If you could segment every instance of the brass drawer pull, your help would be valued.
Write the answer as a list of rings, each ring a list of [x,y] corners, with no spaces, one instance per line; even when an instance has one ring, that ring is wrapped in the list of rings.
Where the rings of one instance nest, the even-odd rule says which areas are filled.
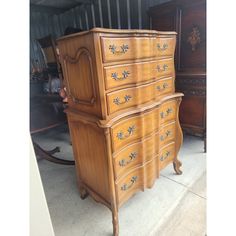
[[[157,47],[159,51],[164,51],[168,48],[168,44],[164,43],[162,48],[161,46],[158,42]]]
[[[118,73],[116,72],[112,73],[111,76],[114,80],[118,81],[125,80],[128,76],[130,73],[129,71],[123,71],[122,74],[123,76],[122,77],[118,77]]]
[[[109,45],[109,49],[113,54],[118,55],[126,53],[129,48],[127,44],[122,44],[124,45],[120,46],[121,50],[117,50],[117,45],[116,47],[113,43],[113,45]]]
[[[167,82],[166,84],[165,82],[164,85],[163,83],[161,87],[159,84],[156,88],[158,91],[162,91],[166,89],[168,86]]]
[[[170,151],[166,151],[166,153],[160,157],[160,160],[163,161],[170,156],[171,152]]]
[[[160,114],[160,115],[162,119],[166,117],[171,113],[173,112],[173,109],[172,108],[168,108],[164,113],[163,110]]]
[[[124,159],[123,159],[119,161],[119,165],[123,167],[127,165],[135,159],[136,159],[137,155],[137,152],[134,152],[130,153],[129,157],[131,158],[127,161]]]
[[[132,187],[135,182],[137,181],[138,177],[137,176],[133,176],[130,181],[131,183],[129,185],[125,184],[122,185],[121,188],[122,191],[125,191]]]
[[[162,67],[162,69],[160,65],[157,65],[157,68],[158,72],[163,72],[167,70],[168,69],[168,65],[166,64],[165,63]]]
[[[124,99],[125,100],[121,102],[119,97],[116,97],[113,101],[113,103],[116,103],[114,104],[119,105],[127,103],[132,97],[129,95],[125,95]]]
[[[160,140],[163,141],[168,138],[171,134],[171,131],[169,130],[167,130],[164,135],[162,135],[160,136]]]
[[[127,132],[129,133],[125,134],[121,131],[117,133],[117,137],[119,140],[123,140],[123,139],[127,138],[133,134],[135,130],[135,125],[130,126],[127,130]]]

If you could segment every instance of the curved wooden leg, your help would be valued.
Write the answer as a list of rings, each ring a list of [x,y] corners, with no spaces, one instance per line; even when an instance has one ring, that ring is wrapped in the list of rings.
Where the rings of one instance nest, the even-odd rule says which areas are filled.
[[[117,211],[113,211],[112,213],[112,217],[113,229],[113,236],[118,236],[119,234],[119,227],[118,216],[118,212]]]
[[[182,163],[177,159],[175,159],[173,163],[173,166],[175,171],[177,175],[181,175],[182,174],[182,170],[181,172],[180,168],[182,165]]]
[[[54,163],[66,165],[75,165],[75,161],[65,160],[61,159],[51,155],[53,152],[53,155],[56,151],[57,152],[61,150],[57,147],[54,149],[50,151],[46,151],[40,147],[37,143],[33,142],[34,150],[35,150],[35,154],[41,157],[42,158]]]
[[[57,146],[57,147],[51,150],[45,151],[47,153],[51,155],[56,154],[54,153],[60,152],[60,147]]]
[[[175,157],[173,161],[173,166],[175,171],[177,175],[181,175],[182,174],[182,170],[181,172],[180,168],[182,165],[182,164],[177,158],[177,156],[179,152],[181,146],[183,142],[183,135],[179,120],[179,107],[181,102],[181,98],[179,99],[178,100],[178,105],[177,118],[176,135],[176,150]]]
[[[80,198],[83,200],[87,198],[89,194],[88,193],[86,189],[82,187],[79,187],[80,194]]]

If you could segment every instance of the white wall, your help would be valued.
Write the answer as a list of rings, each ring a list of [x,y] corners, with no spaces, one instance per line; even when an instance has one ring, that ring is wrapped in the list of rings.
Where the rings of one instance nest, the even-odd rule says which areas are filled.
[[[31,140],[30,141],[30,236],[55,236],[54,233],[51,220],[50,217],[48,208],[40,176],[36,159]]]

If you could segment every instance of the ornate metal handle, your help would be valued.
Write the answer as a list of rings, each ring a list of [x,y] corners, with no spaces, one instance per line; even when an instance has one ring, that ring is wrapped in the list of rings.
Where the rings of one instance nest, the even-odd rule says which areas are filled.
[[[168,48],[168,44],[164,43],[162,47],[161,46],[158,42],[157,47],[159,51],[164,51]]]
[[[162,91],[166,89],[168,86],[167,82],[166,84],[165,82],[164,85],[163,83],[161,87],[159,84],[156,88],[158,91]]]
[[[117,138],[121,140],[122,140],[130,136],[134,133],[135,127],[135,125],[130,126],[127,130],[127,132],[129,133],[125,134],[121,131],[117,133]]]
[[[131,183],[129,185],[125,184],[122,185],[121,188],[122,191],[125,191],[132,187],[135,182],[137,181],[138,177],[137,176],[133,176],[130,181]]]
[[[164,113],[163,110],[160,114],[161,118],[165,118],[166,117],[171,113],[173,112],[173,109],[172,108],[168,108]]]
[[[137,152],[134,152],[130,153],[129,157],[131,158],[127,161],[124,159],[123,159],[119,161],[119,165],[123,167],[127,165],[135,159],[136,159],[137,155]]]
[[[166,151],[166,153],[161,156],[160,159],[162,161],[163,161],[170,156],[171,152],[170,151]]]
[[[111,76],[113,79],[117,81],[126,79],[130,73],[129,71],[123,71],[122,73],[123,77],[118,77],[118,73],[116,72],[112,73]]]
[[[169,65],[165,64],[162,66],[162,69],[160,65],[157,65],[157,68],[158,72],[162,72],[167,70],[168,66]]]
[[[117,50],[117,45],[116,47],[113,43],[113,45],[109,45],[109,49],[113,54],[118,55],[126,53],[129,48],[127,44],[122,44],[124,45],[120,46],[121,50]]]
[[[165,134],[160,136],[160,140],[163,141],[171,135],[171,131],[167,130],[165,133]]]
[[[127,103],[132,97],[129,95],[125,95],[124,97],[124,101],[121,102],[119,97],[116,97],[113,101],[113,103],[116,103],[114,104],[119,105]]]

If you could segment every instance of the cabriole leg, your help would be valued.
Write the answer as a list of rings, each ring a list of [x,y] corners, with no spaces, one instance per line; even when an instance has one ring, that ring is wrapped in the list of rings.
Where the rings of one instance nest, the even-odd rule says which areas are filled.
[[[181,172],[180,168],[182,165],[182,164],[178,159],[174,159],[173,166],[175,171],[177,175],[181,175],[182,174],[182,170]]]
[[[80,186],[79,189],[80,193],[80,197],[83,201],[86,197],[87,199],[88,194],[89,195],[86,189]]]
[[[113,236],[118,236],[119,234],[119,227],[118,216],[118,212],[117,211],[113,211],[112,214],[113,229]]]

